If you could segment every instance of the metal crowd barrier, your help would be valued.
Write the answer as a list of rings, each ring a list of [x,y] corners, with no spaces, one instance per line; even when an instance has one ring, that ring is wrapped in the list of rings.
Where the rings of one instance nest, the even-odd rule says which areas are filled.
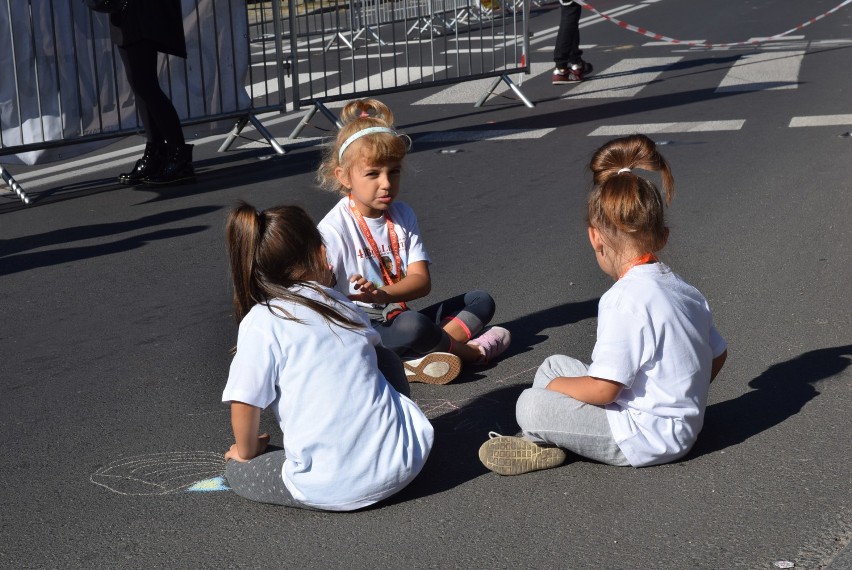
[[[337,125],[337,120],[324,103],[487,78],[494,79],[475,106],[481,106],[503,80],[527,106],[534,107],[508,75],[529,71],[528,0],[448,0],[289,0],[285,5],[279,0],[182,0],[189,59],[161,57],[161,81],[186,126],[232,119],[236,121],[219,150],[227,150],[250,122],[280,155],[285,152],[257,118],[258,113],[308,110],[290,137],[295,138],[318,111]],[[141,126],[119,56],[109,41],[107,17],[88,11],[83,3],[73,0],[0,0],[0,149],[0,163],[32,164],[87,152],[113,138],[140,132]],[[0,167],[0,176],[25,203],[27,195],[8,170]]]
[[[120,57],[109,39],[108,16],[89,11],[81,0],[0,0],[0,162],[7,164],[33,164],[68,158],[104,145],[110,139],[135,133],[142,129]],[[257,45],[249,35],[249,24],[269,17],[254,5],[247,7],[245,0],[182,0],[188,59],[160,56],[160,80],[186,127],[236,118],[239,124],[251,122],[279,153],[285,152],[254,115],[271,110],[285,110],[284,91],[258,87],[282,82],[285,67],[276,54],[281,53],[280,40],[272,50],[264,38]],[[0,167],[2,178],[24,203],[30,200],[7,168]]]
[[[443,85],[484,78],[495,79],[475,106],[480,106],[503,80],[528,107],[534,106],[508,76],[513,73],[527,72],[529,1],[500,6],[499,0],[352,0],[344,3],[333,0],[312,1],[312,17],[288,18],[293,80],[287,84],[288,98],[296,110],[306,106],[310,109],[290,136],[294,139],[318,111],[333,119],[324,104],[333,101]]]

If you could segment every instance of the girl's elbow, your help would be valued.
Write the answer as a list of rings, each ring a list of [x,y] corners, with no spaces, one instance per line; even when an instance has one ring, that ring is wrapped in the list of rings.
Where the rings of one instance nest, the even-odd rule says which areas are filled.
[[[619,385],[612,383],[612,385],[602,387],[599,394],[597,405],[605,405],[613,403],[618,397],[622,389],[623,388]]]

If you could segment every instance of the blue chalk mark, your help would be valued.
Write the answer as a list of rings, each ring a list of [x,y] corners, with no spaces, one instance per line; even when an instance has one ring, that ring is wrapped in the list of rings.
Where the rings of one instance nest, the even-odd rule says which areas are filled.
[[[198,481],[186,489],[187,491],[200,492],[206,492],[230,490],[230,488],[226,485],[224,477],[220,476]]]

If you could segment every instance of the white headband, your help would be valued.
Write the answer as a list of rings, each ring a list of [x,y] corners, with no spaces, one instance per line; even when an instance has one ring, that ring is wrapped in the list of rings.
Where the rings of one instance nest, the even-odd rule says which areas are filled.
[[[342,160],[342,156],[349,145],[358,139],[368,134],[381,133],[388,133],[397,136],[399,135],[394,129],[386,127],[369,127],[356,132],[356,133],[347,138],[341,146],[339,151],[338,160]]]
[[[620,174],[626,172],[631,172],[631,169],[626,167],[620,169],[617,174]]]

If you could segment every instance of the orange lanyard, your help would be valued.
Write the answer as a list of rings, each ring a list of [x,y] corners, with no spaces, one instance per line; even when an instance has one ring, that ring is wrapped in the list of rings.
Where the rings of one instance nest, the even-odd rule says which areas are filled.
[[[361,231],[368,243],[373,254],[374,261],[379,267],[384,281],[386,285],[392,285],[395,281],[383,262],[376,242],[363,216],[356,207],[354,202],[350,194],[349,199],[349,207],[352,214],[358,223]],[[401,278],[402,270],[402,263],[399,251],[399,247],[398,238],[395,232],[393,222],[387,210],[384,214],[389,235],[391,250],[396,266],[396,270],[398,274],[397,281]]]
[[[659,261],[654,253],[646,253],[639,256],[630,261],[627,266],[619,276],[619,279],[623,278],[629,271],[631,269],[635,266]]]

